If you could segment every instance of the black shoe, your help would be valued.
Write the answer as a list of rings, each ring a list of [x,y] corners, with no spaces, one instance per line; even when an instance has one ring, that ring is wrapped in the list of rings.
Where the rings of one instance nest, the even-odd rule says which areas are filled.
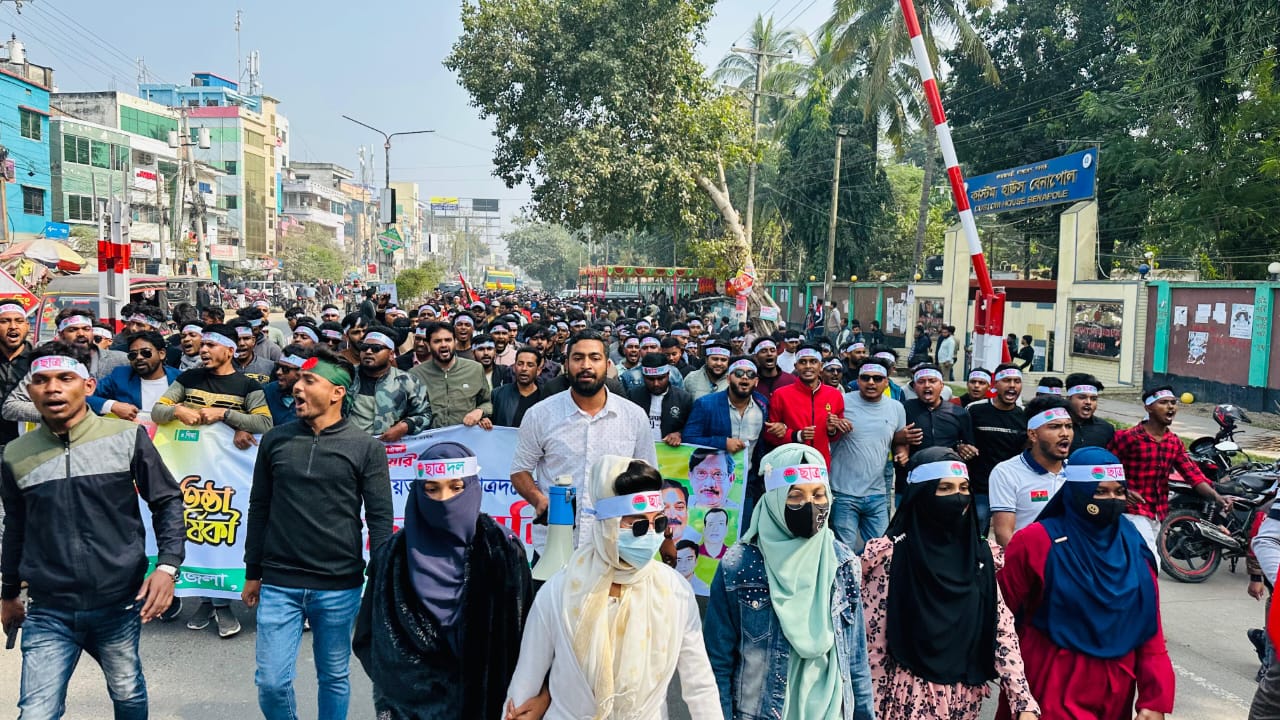
[[[208,628],[213,619],[213,607],[211,601],[205,600],[200,605],[197,610],[187,622],[187,629],[199,631]]]
[[[1266,636],[1264,630],[1259,628],[1252,628],[1247,631],[1247,636],[1254,648],[1260,662],[1264,660],[1266,652]]]
[[[164,622],[171,622],[179,618],[182,612],[182,598],[174,598],[170,606],[165,611],[160,614],[159,619]]]

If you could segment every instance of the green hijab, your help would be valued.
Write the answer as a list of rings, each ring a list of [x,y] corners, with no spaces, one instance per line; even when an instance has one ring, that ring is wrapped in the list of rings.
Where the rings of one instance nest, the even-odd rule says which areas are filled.
[[[831,603],[837,567],[833,534],[828,524],[811,538],[797,538],[786,528],[785,511],[788,489],[784,486],[766,492],[760,500],[743,541],[755,541],[763,556],[772,604],[784,634],[791,647],[783,714],[784,720],[839,720],[842,707],[842,679],[839,668]],[[813,447],[793,443],[781,446],[762,458],[762,474],[767,476],[772,469],[808,463],[826,465],[822,457]]]

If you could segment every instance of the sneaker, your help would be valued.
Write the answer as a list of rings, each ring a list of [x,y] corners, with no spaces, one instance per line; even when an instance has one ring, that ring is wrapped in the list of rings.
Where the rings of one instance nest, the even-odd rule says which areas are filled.
[[[1264,630],[1259,628],[1252,628],[1247,631],[1247,636],[1254,648],[1260,662],[1265,661],[1266,649],[1266,638]]]
[[[305,618],[304,617],[303,631],[305,632],[310,631],[311,627],[309,623],[309,619]]]
[[[216,622],[219,636],[224,639],[237,635],[241,630],[241,625],[233,610],[229,607],[219,607],[214,609],[212,614]]]
[[[181,598],[174,598],[169,608],[159,615],[159,619],[164,622],[170,622],[178,619],[182,612],[182,602]]]
[[[188,629],[198,631],[208,628],[213,619],[213,612],[212,603],[206,600],[202,602],[192,617],[188,620],[187,625]]]

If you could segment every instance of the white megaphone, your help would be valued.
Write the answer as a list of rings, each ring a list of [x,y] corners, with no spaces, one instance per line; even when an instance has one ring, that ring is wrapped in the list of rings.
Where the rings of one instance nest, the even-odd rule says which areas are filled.
[[[553,485],[549,489],[548,528],[544,551],[532,570],[532,579],[539,582],[545,582],[565,565],[573,552],[573,528],[574,522],[572,476],[562,475],[555,478]]]

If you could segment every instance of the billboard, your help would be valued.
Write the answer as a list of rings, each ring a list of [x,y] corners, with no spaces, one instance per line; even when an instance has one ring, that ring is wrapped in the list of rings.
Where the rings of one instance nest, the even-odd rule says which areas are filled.
[[[975,177],[966,180],[966,191],[974,215],[1026,209],[1089,199],[1095,196],[1098,153],[1096,147],[1077,153]]]
[[[459,198],[455,196],[432,196],[430,199],[431,210],[435,212],[458,211]]]
[[[499,213],[499,199],[471,199],[472,212]]]

